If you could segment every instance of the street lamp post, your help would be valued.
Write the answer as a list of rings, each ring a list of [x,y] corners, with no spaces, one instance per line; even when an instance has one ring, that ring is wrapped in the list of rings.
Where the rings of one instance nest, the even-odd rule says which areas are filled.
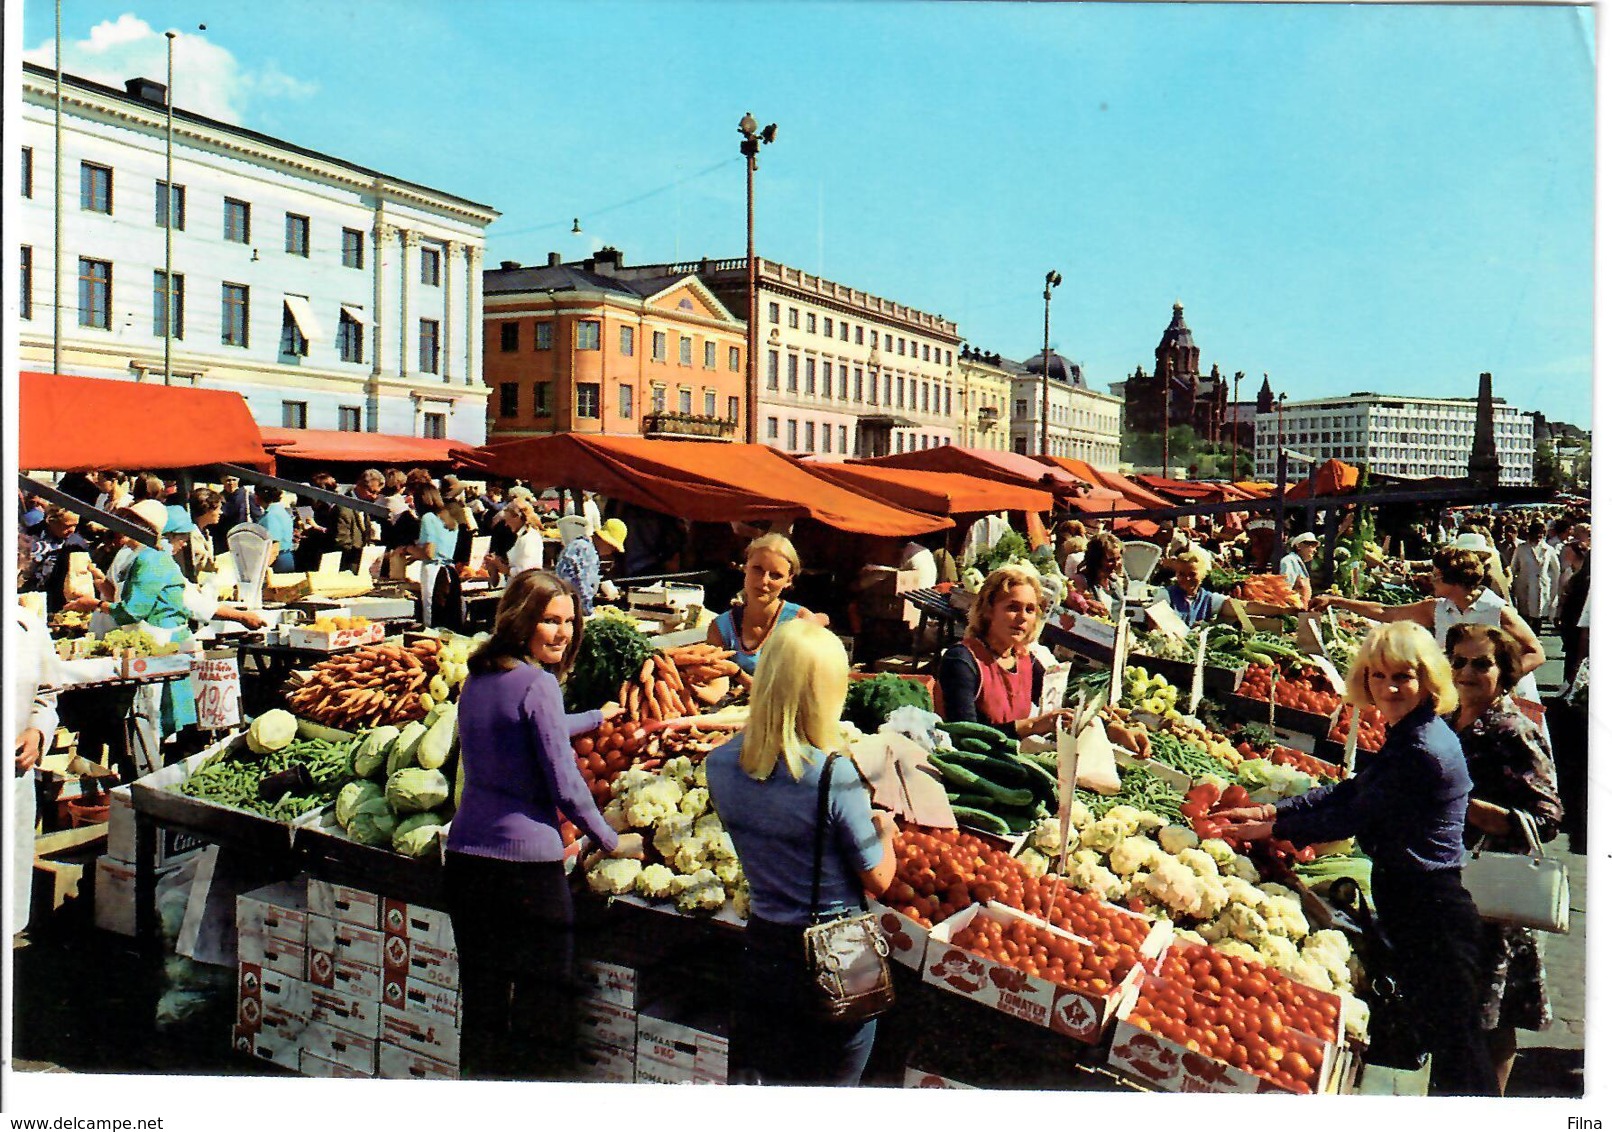
[[[173,165],[173,51],[176,32],[170,30],[165,33],[167,44],[167,84],[165,88],[166,116],[164,229],[165,242],[164,293],[164,385],[172,385],[172,335],[174,319],[173,251],[174,203],[175,199]]]
[[[1041,384],[1042,392],[1040,431],[1040,451],[1042,455],[1049,455],[1050,339],[1050,303],[1053,289],[1061,284],[1061,274],[1055,270],[1047,273],[1045,277],[1044,300],[1044,330],[1043,365]]]
[[[760,146],[775,141],[777,124],[770,124],[758,132],[756,119],[747,111],[737,127],[742,136],[740,151],[746,160],[746,227],[747,307],[747,367],[746,390],[747,400],[745,438],[747,443],[755,443],[759,440],[758,419],[759,389],[757,363],[758,340],[757,267],[754,244],[754,175],[758,165],[757,158]]]
[[[1163,416],[1161,432],[1162,451],[1161,460],[1161,478],[1169,479],[1169,439],[1171,408],[1171,396],[1173,381],[1173,358],[1168,356],[1165,360],[1163,408]]]
[[[1238,439],[1240,384],[1244,374],[1239,371],[1234,374],[1234,392],[1232,406],[1232,419],[1231,423],[1232,441],[1232,456],[1230,481],[1234,483],[1238,480]]]

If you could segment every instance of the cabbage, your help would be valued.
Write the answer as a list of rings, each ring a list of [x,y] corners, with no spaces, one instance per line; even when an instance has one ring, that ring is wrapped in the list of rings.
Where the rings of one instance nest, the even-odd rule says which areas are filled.
[[[288,746],[297,736],[297,725],[295,717],[283,709],[272,709],[252,721],[247,733],[247,744],[252,753],[264,755]]]
[[[384,789],[376,783],[367,780],[347,783],[338,794],[335,804],[335,814],[337,821],[344,829],[351,823],[354,813],[363,803],[376,799],[384,799]]]
[[[426,857],[435,850],[440,833],[444,827],[440,815],[426,812],[414,814],[400,821],[395,828],[391,842],[393,850],[406,856],[417,858]]]
[[[385,793],[386,801],[401,815],[431,810],[447,801],[450,793],[450,785],[442,771],[411,767],[397,771],[388,780]]]
[[[400,734],[400,729],[391,725],[384,725],[368,732],[360,742],[353,755],[353,773],[361,777],[368,778],[375,775],[385,764],[387,751]]]
[[[389,844],[398,821],[383,796],[362,802],[354,811],[346,830],[350,839],[360,844],[372,846],[384,846]]]
[[[388,776],[396,774],[399,770],[416,765],[416,753],[420,743],[428,729],[421,721],[412,721],[404,726],[388,750],[386,769]]]

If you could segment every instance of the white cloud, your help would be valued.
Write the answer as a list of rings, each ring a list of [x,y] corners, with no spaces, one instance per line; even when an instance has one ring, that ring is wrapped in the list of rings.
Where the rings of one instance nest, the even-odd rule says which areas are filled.
[[[318,90],[317,84],[288,75],[273,61],[258,69],[244,68],[230,51],[208,40],[203,33],[180,31],[174,41],[174,106],[229,123],[241,123],[253,100],[311,98]],[[126,13],[114,21],[104,21],[91,29],[86,39],[63,40],[62,65],[64,72],[120,89],[129,78],[144,77],[163,82],[167,73],[166,36],[133,14]],[[54,68],[54,42],[49,40],[23,54],[28,61]]]

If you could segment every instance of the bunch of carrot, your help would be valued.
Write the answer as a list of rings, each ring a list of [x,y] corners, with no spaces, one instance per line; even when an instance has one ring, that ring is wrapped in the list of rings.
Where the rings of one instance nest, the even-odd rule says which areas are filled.
[[[427,709],[421,698],[433,676],[438,673],[438,640],[424,637],[407,647],[395,640],[366,646],[315,664],[302,684],[286,697],[293,714],[326,726],[350,730],[401,724],[424,717]]]
[[[1273,605],[1299,608],[1303,604],[1285,577],[1279,574],[1253,574],[1242,581],[1231,595],[1240,599]]]
[[[657,652],[645,661],[636,678],[622,682],[617,698],[629,718],[644,720],[668,720],[697,714],[703,704],[714,702],[708,687],[727,677],[735,678],[747,685],[749,680],[732,660],[733,653],[708,644],[698,644]]]

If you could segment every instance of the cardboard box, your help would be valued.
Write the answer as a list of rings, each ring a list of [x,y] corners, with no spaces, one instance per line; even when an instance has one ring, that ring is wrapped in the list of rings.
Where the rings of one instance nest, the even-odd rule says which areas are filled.
[[[595,1083],[634,1083],[636,1079],[636,1051],[630,1047],[624,1049],[589,1041],[582,1041],[578,1047],[579,1079]]]
[[[304,1054],[310,1054],[349,1070],[351,1075],[373,1077],[378,1069],[378,1041],[373,1037],[362,1036],[318,1022],[311,1022],[303,1032],[301,1049]]]
[[[578,1038],[583,1042],[624,1050],[636,1050],[638,1014],[632,1008],[585,997],[577,1002]]]
[[[374,1073],[365,1073],[343,1064],[323,1058],[305,1049],[300,1052],[299,1061],[299,1071],[304,1076],[314,1078],[364,1079],[374,1077]]]
[[[379,1045],[377,1077],[395,1080],[424,1079],[456,1080],[459,1076],[457,1064],[452,1064],[430,1057],[421,1055],[399,1046],[383,1042]]]
[[[889,946],[889,959],[915,970],[922,970],[930,932],[930,928],[876,900],[870,900],[868,904],[870,914],[875,916]]]
[[[457,1028],[460,1024],[460,1000],[458,992],[418,980],[408,979],[405,985],[405,1010],[409,1014]]]
[[[923,1088],[976,1090],[977,1086],[965,1084],[943,1076],[910,1066],[905,1069],[902,1085],[903,1088]]]
[[[135,933],[135,866],[118,860],[105,853],[96,860],[94,888],[94,923],[97,928],[132,937]],[[157,871],[159,881],[180,866],[172,865]]]
[[[194,653],[179,652],[162,656],[136,656],[131,653],[125,653],[122,658],[118,674],[125,679],[139,679],[178,673],[189,673],[194,661]]]
[[[133,865],[136,857],[135,814],[133,809],[131,788],[126,784],[108,791],[109,805],[107,853],[115,859]],[[158,826],[156,844],[156,864],[159,869],[180,862],[209,843],[183,831]]]
[[[270,1026],[254,1030],[237,1025],[233,1029],[232,1045],[238,1052],[262,1059],[294,1071],[300,1071],[300,1031],[288,1033],[276,1026]]]
[[[398,1010],[384,1004],[380,1007],[380,1030],[382,1042],[449,1065],[457,1066],[460,1053],[460,1032],[457,1022],[450,1022],[438,1015]]]
[[[719,1012],[680,1003],[661,1003],[648,1006],[638,1015],[637,1061],[639,1080],[655,1080],[670,1083],[698,1079],[726,1082],[728,1069],[728,1046],[726,1017]],[[682,1074],[670,1080],[662,1080],[672,1074]]]
[[[378,1040],[380,1028],[380,1005],[378,997],[363,997],[342,991],[309,984],[309,1021],[362,1037]]]
[[[379,623],[373,622],[360,628],[340,629],[329,632],[323,632],[299,626],[287,627],[286,642],[289,647],[328,651],[380,642],[385,636],[385,626]]]
[[[294,880],[269,885],[242,895],[237,900],[237,928],[240,935],[254,934],[271,937],[307,947],[308,914],[306,882]]]
[[[307,906],[310,913],[361,927],[378,930],[380,926],[380,914],[381,898],[373,892],[349,886],[336,884],[316,878],[309,878],[307,886]]]
[[[270,1012],[306,1023],[310,1017],[310,987],[305,981],[252,963],[241,963],[237,971],[237,1024],[248,1029],[259,1029],[266,1013]]]
[[[623,1007],[635,1012],[640,1004],[641,973],[635,968],[599,960],[581,960],[576,965],[576,975],[582,993],[586,998]]]
[[[1009,907],[993,902],[986,906],[974,905],[955,914],[932,931],[926,953],[924,980],[1003,1012],[1088,1044],[1096,1044],[1117,1012],[1124,995],[1145,973],[1145,963],[1139,963],[1121,977],[1116,986],[1102,993],[1062,986],[995,962],[979,954],[952,945],[953,936],[977,916],[987,916],[1004,923],[1012,919],[1025,919],[1063,938],[1088,942]]]
[[[411,980],[429,983],[451,991],[458,990],[458,960],[455,952],[425,943],[390,934],[384,938],[382,972],[382,1001],[396,1008],[403,1008],[406,983]]]
[[[116,657],[93,657],[80,659],[58,660],[56,667],[59,683],[63,686],[72,686],[105,682],[118,679],[121,673],[121,663]]]
[[[687,1067],[652,1060],[647,1062],[640,1058],[635,1069],[636,1083],[684,1085],[727,1085],[726,1076],[720,1077],[703,1074]]]
[[[383,996],[383,977],[380,969],[350,962],[345,960],[336,960],[334,964],[333,977],[329,988],[356,999],[361,999],[378,1006]]]
[[[1131,1020],[1138,1002],[1161,982],[1149,975],[1128,989],[1110,1046],[1109,1065],[1150,1088],[1166,1092],[1227,1093],[1247,1094],[1284,1091],[1268,1080],[1218,1060],[1208,1054],[1192,1051],[1160,1034],[1137,1026]],[[1325,1092],[1337,1078],[1335,1048],[1297,1031],[1288,1031],[1285,1040],[1305,1055],[1307,1061],[1318,1067],[1316,1092]]]
[[[240,964],[260,967],[297,979],[304,979],[307,971],[306,945],[255,932],[239,931],[237,937],[237,951]]]
[[[411,942],[419,942],[437,949],[450,952],[455,948],[450,917],[445,911],[383,897],[380,906],[380,929],[389,935],[399,936]]]
[[[342,961],[379,969],[382,964],[383,936],[379,931],[341,922],[321,915],[310,915],[308,921],[309,979],[323,986],[333,986],[332,976],[335,962]],[[321,965],[316,975],[316,962]]]

